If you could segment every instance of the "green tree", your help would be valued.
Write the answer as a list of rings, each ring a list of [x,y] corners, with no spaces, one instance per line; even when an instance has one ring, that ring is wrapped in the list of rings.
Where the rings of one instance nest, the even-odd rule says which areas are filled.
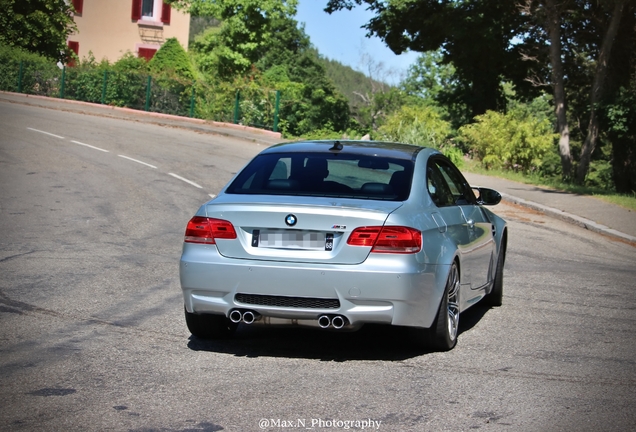
[[[0,43],[14,47],[18,47],[59,61],[66,62],[71,52],[68,48],[66,42],[69,35],[77,30],[73,18],[73,6],[67,0],[0,0]]]
[[[444,63],[442,50],[424,52],[417,58],[416,62],[409,67],[407,75],[401,84],[402,89],[409,95],[419,97],[425,105],[431,105],[439,107],[444,110],[445,115],[456,129],[472,120],[471,109],[458,95],[462,93],[462,84],[458,79],[455,68],[452,63]]]
[[[180,8],[188,8],[193,15],[209,15],[222,21],[218,31],[205,33],[206,39],[204,44],[200,44],[198,48],[205,46],[207,51],[210,55],[207,61],[208,67],[212,66],[220,76],[228,78],[240,74],[246,73],[252,65],[256,63],[262,55],[263,51],[268,49],[274,38],[275,21],[296,15],[297,0],[178,0],[171,3]]]
[[[168,38],[165,42],[155,54],[148,64],[151,71],[155,73],[161,73],[171,75],[188,80],[193,80],[195,77],[195,71],[188,55],[176,38]]]
[[[600,117],[598,109],[600,104],[606,99],[606,82],[608,75],[608,69],[612,51],[625,11],[631,7],[633,13],[636,2],[625,0],[615,0],[605,11],[605,18],[598,40],[594,76],[589,98],[589,117],[586,136],[582,149],[576,179],[582,185],[588,172],[593,153],[597,145],[600,132]],[[631,20],[633,32],[633,20]],[[634,37],[632,32],[632,42]]]
[[[561,2],[554,0],[527,0],[521,8],[522,13],[529,17],[533,17],[539,23],[539,27],[531,26],[527,41],[532,41],[528,45],[534,45],[534,41],[539,40],[549,41],[549,50],[550,78],[542,79],[537,75],[529,79],[537,86],[542,86],[544,81],[550,81],[554,98],[554,107],[556,118],[556,129],[559,134],[559,152],[563,179],[568,181],[572,172],[572,157],[570,147],[570,130],[567,118],[565,83],[565,74],[564,70],[562,32],[561,26],[563,17],[570,6],[567,1]],[[526,54],[526,58],[537,61],[541,56],[535,54],[534,56]],[[539,62],[539,68],[545,71],[546,59]],[[540,47],[539,51],[546,51]],[[536,53],[536,44],[533,49]],[[525,46],[526,52],[529,47]]]
[[[559,147],[565,178],[569,177],[571,170],[570,139],[574,139],[571,151],[580,153],[576,175],[576,182],[584,183],[591,162],[596,158],[605,158],[609,152],[603,149],[596,151],[598,147],[612,144],[603,140],[610,125],[603,126],[601,109],[617,97],[621,87],[629,89],[629,80],[636,62],[636,0],[613,0],[601,2],[590,0],[526,0],[521,11],[528,18],[529,30],[524,41],[525,59],[535,60],[534,84],[539,85],[552,85],[555,109],[557,116],[557,131],[561,134]],[[567,118],[577,119],[569,125]],[[546,47],[550,48],[547,62]],[[577,142],[582,143],[580,150]]]
[[[265,1],[243,0],[221,0],[212,2],[188,2],[190,10],[200,13],[210,13],[219,18],[221,26],[209,28],[201,35],[197,37],[191,47],[195,55],[195,63],[210,81],[217,81],[217,84],[233,82],[240,91],[240,108],[244,119],[248,122],[259,122],[264,111],[271,111],[271,95],[277,90],[281,92],[279,128],[287,136],[300,136],[316,130],[331,131],[345,131],[349,123],[349,109],[347,101],[328,78],[303,28],[292,18],[296,11],[296,1],[274,0]],[[185,7],[186,3],[181,1],[180,7]]]
[[[496,0],[459,0],[449,1],[427,0],[329,0],[325,10],[330,13],[364,4],[376,14],[365,26],[369,35],[379,36],[396,54],[409,50],[423,53],[440,49],[443,54],[442,64],[454,66],[457,80],[462,84],[454,87],[453,101],[460,101],[470,108],[470,117],[492,110],[505,110],[505,99],[501,85],[502,81],[509,81],[514,83],[522,97],[536,96],[537,92],[526,80],[528,64],[520,61],[519,48],[513,39],[524,32],[524,19],[518,10],[516,2]]]
[[[269,45],[260,51],[259,59],[255,64],[256,69],[262,71],[266,85],[279,89],[282,94],[281,108],[282,130],[288,135],[300,136],[316,130],[345,131],[349,124],[349,108],[346,98],[338,91],[326,75],[324,67],[318,60],[316,51],[312,49],[308,36],[295,20],[289,17],[276,17],[271,23],[272,36]]]

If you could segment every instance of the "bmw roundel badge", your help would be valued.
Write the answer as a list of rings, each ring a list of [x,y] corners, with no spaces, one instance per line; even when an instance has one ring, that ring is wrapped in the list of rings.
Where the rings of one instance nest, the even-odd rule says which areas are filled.
[[[288,226],[292,226],[296,225],[297,221],[297,217],[295,215],[291,214],[290,214],[285,217],[285,222]]]

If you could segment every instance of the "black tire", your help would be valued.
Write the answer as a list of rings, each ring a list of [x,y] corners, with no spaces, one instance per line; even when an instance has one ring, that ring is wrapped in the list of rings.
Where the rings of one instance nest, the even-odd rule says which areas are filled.
[[[220,339],[230,337],[237,328],[238,324],[234,323],[223,315],[201,314],[190,313],[184,308],[187,327],[193,336],[202,339]]]
[[[437,316],[432,326],[428,330],[428,337],[430,346],[438,351],[448,351],[455,347],[457,341],[459,322],[459,299],[460,279],[459,270],[456,262],[453,262],[449,272],[443,297],[438,312]]]
[[[505,250],[502,249],[499,254],[497,264],[494,281],[493,282],[493,287],[490,293],[486,297],[486,303],[490,306],[495,307],[502,306],[503,300],[503,272],[505,260]]]

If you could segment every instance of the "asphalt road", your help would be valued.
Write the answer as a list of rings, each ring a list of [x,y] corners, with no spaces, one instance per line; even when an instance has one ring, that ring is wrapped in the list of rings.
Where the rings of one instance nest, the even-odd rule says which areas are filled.
[[[403,328],[367,327],[356,333],[335,333],[304,329],[272,329],[241,327],[232,341],[206,342],[190,337],[184,322],[177,266],[185,225],[194,212],[261,148],[258,144],[180,129],[0,102],[0,430],[113,430],[154,431],[363,430],[406,431],[469,430],[562,431],[633,430],[636,426],[636,301],[635,296],[636,248],[519,207],[502,204],[493,209],[508,219],[510,236],[506,268],[504,306],[493,309],[477,307],[462,315],[458,346],[448,353],[429,353],[413,349]]]

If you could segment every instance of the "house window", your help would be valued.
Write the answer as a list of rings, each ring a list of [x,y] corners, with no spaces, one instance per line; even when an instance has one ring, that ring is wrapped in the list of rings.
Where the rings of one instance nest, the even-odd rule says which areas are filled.
[[[154,0],[142,0],[142,17],[146,17],[153,18],[154,2]]]
[[[132,8],[131,19],[135,21],[142,20],[160,22],[164,24],[170,24],[171,14],[171,8],[170,4],[166,3],[162,0],[132,0]]]

